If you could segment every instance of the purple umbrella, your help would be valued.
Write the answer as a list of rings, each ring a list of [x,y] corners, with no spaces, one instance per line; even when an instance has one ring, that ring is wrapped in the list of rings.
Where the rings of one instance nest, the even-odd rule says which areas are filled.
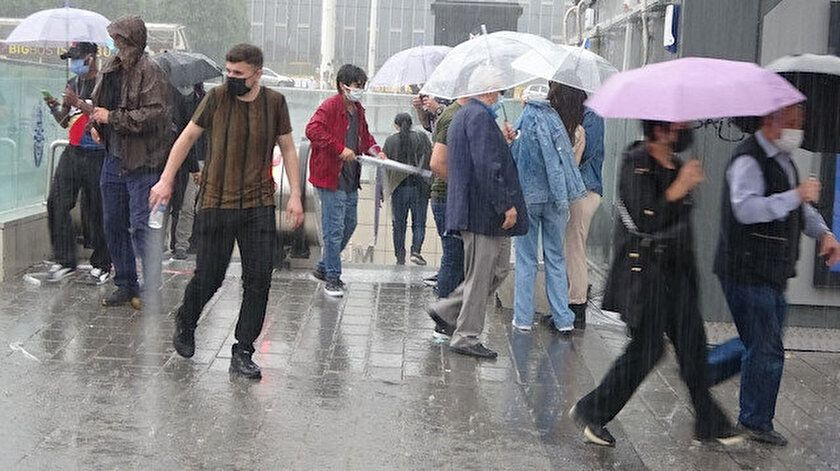
[[[753,63],[691,57],[651,65],[617,74],[608,79],[585,104],[603,117],[653,120],[675,122],[742,116],[763,116],[787,106],[804,101],[806,97],[782,77]]]

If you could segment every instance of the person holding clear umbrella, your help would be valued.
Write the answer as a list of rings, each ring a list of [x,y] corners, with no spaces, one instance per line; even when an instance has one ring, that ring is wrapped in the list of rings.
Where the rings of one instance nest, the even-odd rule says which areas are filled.
[[[530,331],[534,313],[534,286],[538,263],[538,243],[541,234],[545,262],[546,280],[545,286],[551,312],[550,321],[552,327],[564,333],[573,331],[574,316],[568,306],[568,286],[564,245],[570,202],[584,196],[585,188],[573,156],[573,150],[568,131],[560,116],[563,88],[559,83],[551,82],[548,94],[528,96],[523,113],[516,127],[521,133],[511,146],[528,210],[530,231],[516,238],[515,290],[513,326],[521,331]]]
[[[465,279],[447,298],[439,300],[428,308],[428,314],[436,324],[435,331],[438,335],[450,337],[450,350],[455,353],[493,360],[499,355],[481,343],[479,338],[483,330],[486,305],[489,297],[500,285],[510,270],[510,237],[526,234],[528,230],[528,215],[515,163],[511,154],[507,138],[496,122],[496,112],[506,80],[503,71],[491,65],[478,65],[469,76],[469,89],[477,91],[455,116],[448,130],[447,149],[447,231],[459,231],[464,242],[465,266]]]

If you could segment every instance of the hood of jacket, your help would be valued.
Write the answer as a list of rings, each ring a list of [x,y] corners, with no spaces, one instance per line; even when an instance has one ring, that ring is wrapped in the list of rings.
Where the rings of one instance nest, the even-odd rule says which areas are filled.
[[[124,48],[120,49],[113,61],[109,64],[112,69],[120,66],[129,67],[133,66],[143,54],[147,45],[147,30],[144,21],[138,16],[124,16],[113,22],[108,26],[107,31],[112,38],[118,36],[124,39],[126,44]]]

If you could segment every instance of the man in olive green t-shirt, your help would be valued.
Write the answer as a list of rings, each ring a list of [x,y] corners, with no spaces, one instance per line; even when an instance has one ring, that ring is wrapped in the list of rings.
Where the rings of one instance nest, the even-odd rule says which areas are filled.
[[[446,219],[447,165],[446,161],[447,155],[447,134],[451,121],[467,99],[460,99],[447,107],[439,117],[433,135],[433,148],[430,166],[435,175],[431,187],[431,207],[438,232],[442,242],[442,254],[437,279],[437,285],[436,292],[439,298],[447,297],[464,279],[464,261],[463,242],[459,237],[446,233]]]

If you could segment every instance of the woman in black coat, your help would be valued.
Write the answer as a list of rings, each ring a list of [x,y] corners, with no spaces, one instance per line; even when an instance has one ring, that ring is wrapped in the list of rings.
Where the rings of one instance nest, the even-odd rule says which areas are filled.
[[[645,140],[631,145],[624,155],[620,175],[618,204],[619,216],[616,232],[616,252],[609,276],[603,308],[620,312],[628,326],[632,337],[623,354],[615,362],[598,387],[580,400],[569,413],[581,425],[588,440],[599,445],[614,446],[615,440],[605,427],[620,411],[664,353],[663,333],[667,335],[674,346],[682,377],[688,388],[696,414],[695,438],[702,441],[715,440],[727,446],[743,440],[724,413],[711,397],[706,382],[706,337],[698,303],[698,289],[691,226],[692,190],[704,180],[702,170],[697,159],[683,163],[674,155],[690,146],[692,131],[685,124],[645,121],[643,125]]]

